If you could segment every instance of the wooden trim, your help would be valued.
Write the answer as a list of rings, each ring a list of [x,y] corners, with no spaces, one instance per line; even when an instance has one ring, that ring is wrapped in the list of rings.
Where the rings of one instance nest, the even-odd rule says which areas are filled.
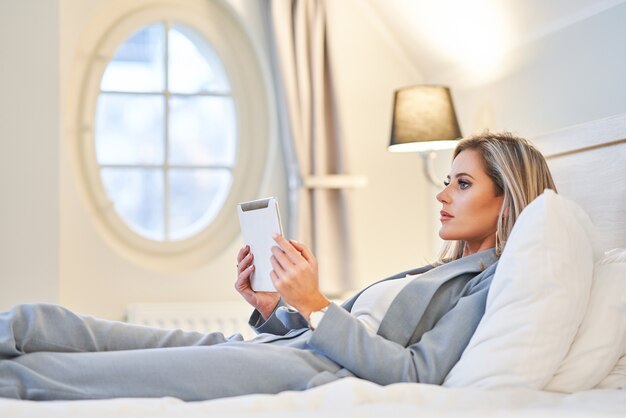
[[[623,143],[625,137],[626,127],[626,114],[620,115],[588,122],[557,130],[531,138],[531,140],[544,155],[547,158],[553,158],[571,153],[585,151],[599,147],[615,145]]]
[[[368,183],[368,177],[356,175],[343,175],[337,174],[335,175],[330,175],[308,176],[304,178],[303,187],[307,189],[337,189],[360,188],[365,187]]]
[[[551,159],[587,151],[616,145],[626,143],[626,138],[625,138],[609,142],[602,144],[598,144],[590,146],[582,147],[567,151],[560,152],[552,154],[547,155],[543,156],[547,159]]]

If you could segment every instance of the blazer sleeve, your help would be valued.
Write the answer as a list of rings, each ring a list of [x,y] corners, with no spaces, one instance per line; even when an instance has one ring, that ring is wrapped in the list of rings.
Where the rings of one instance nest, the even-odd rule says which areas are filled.
[[[259,311],[255,309],[251,315],[248,322],[257,334],[266,333],[277,335],[285,335],[290,331],[295,329],[308,328],[308,322],[300,313],[291,308],[281,299],[280,300],[271,316],[265,321]],[[433,268],[432,264],[405,271],[386,278],[380,281],[402,278],[409,274],[420,274]],[[356,299],[365,289],[364,289],[342,304],[342,310],[350,311],[352,305]],[[369,287],[377,283],[373,283]]]
[[[488,291],[493,274],[485,275],[478,283],[468,283],[468,290],[458,301],[454,307],[442,316],[432,329],[424,333],[418,342],[406,347],[369,332],[360,321],[336,305],[331,305],[322,320],[309,339],[309,344],[357,376],[381,385],[403,382],[418,382],[436,384],[442,384],[446,376],[460,358],[483,315]]]
[[[249,325],[258,333],[267,333],[277,335],[284,335],[294,329],[308,328],[308,323],[305,318],[296,311],[292,309],[281,299],[280,300],[270,317],[266,320],[264,320],[259,311],[255,309],[252,314],[249,320]]]

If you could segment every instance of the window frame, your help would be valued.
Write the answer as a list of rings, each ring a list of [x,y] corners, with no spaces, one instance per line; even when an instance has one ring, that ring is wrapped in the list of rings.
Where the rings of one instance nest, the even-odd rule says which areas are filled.
[[[263,75],[263,68],[249,36],[233,11],[219,2],[170,0],[163,2],[146,1],[120,6],[127,8],[113,13],[107,13],[91,26],[91,47],[83,69],[82,80],[78,95],[76,116],[77,132],[72,148],[77,163],[79,182],[94,223],[107,241],[124,256],[147,268],[162,271],[178,271],[196,267],[218,256],[239,234],[236,207],[237,203],[257,196],[266,172],[270,145],[270,112],[268,86]],[[144,237],[133,231],[117,213],[104,188],[96,159],[94,133],[97,100],[100,93],[100,82],[107,66],[119,46],[138,29],[152,23],[165,21],[186,25],[204,37],[217,52],[228,75],[236,110],[237,149],[236,162],[232,170],[233,179],[230,190],[221,210],[210,224],[201,232],[185,240],[157,242]]]

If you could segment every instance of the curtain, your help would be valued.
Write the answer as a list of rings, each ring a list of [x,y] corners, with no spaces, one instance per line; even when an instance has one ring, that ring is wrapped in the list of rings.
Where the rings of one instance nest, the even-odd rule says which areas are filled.
[[[306,179],[315,177],[342,173],[344,168],[340,145],[327,46],[324,0],[266,0],[273,63],[281,117],[283,148],[286,157],[289,180],[289,203],[290,223],[288,229],[292,237],[308,245],[318,258],[321,289],[329,295],[337,294],[352,287],[352,262],[347,221],[345,191],[338,189],[306,187]]]

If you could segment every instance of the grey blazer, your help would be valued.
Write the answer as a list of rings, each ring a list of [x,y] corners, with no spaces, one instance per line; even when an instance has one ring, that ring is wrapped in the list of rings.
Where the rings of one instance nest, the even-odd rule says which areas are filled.
[[[343,367],[338,373],[323,372],[310,381],[309,386],[314,386],[347,376],[356,376],[382,385],[400,382],[418,382],[440,384],[461,356],[483,315],[489,287],[497,265],[495,250],[491,249],[435,267],[430,265],[397,274],[383,280],[393,280],[413,275],[420,275],[408,283],[396,297],[384,317],[376,335],[370,333],[359,320],[350,315],[351,308],[363,290],[339,306],[332,303],[316,330],[310,331],[306,320],[298,313],[281,302],[270,318],[264,322],[258,311],[253,312],[249,323],[261,334],[256,342],[284,344],[317,351]]]

